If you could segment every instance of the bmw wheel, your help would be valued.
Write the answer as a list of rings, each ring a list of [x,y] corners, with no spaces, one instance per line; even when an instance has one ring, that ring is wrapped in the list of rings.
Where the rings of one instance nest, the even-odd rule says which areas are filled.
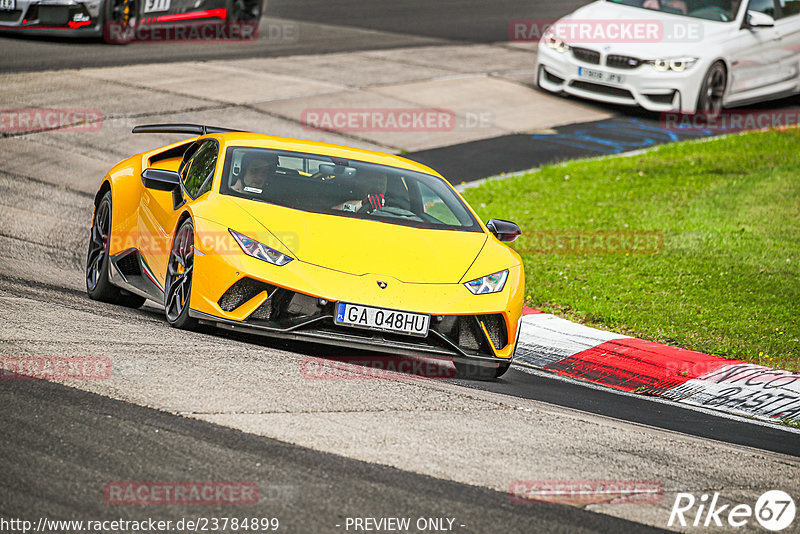
[[[165,312],[168,323],[174,327],[182,329],[194,329],[198,322],[189,316],[190,299],[192,280],[194,253],[194,230],[192,220],[188,218],[180,227],[175,235],[168,263],[165,287]]]
[[[699,94],[697,106],[697,112],[712,118],[717,116],[722,110],[723,101],[727,83],[727,73],[723,62],[716,62],[710,68],[706,74]]]
[[[147,299],[124,291],[109,282],[109,249],[111,232],[112,210],[112,196],[111,191],[107,191],[95,209],[90,235],[85,272],[87,294],[91,299],[111,303],[119,304],[135,308],[142,306]]]

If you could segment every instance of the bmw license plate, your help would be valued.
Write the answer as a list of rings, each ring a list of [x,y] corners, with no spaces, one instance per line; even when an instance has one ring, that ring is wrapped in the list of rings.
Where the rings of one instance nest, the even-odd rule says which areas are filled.
[[[335,323],[340,325],[357,327],[374,330],[389,331],[423,337],[427,335],[430,322],[430,315],[371,307],[339,302],[336,309]]]
[[[7,11],[14,11],[16,8],[15,4],[15,0],[0,0],[0,10]]]
[[[616,84],[623,84],[625,81],[625,76],[619,74],[591,69],[583,67],[579,67],[578,72],[579,76],[585,79],[602,82]]]

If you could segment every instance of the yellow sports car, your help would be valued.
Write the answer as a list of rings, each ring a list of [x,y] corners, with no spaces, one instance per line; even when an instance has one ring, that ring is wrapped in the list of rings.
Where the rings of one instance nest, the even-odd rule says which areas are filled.
[[[137,307],[149,299],[164,306],[168,323],[187,330],[201,324],[264,335],[409,356],[442,357],[452,359],[460,376],[487,379],[501,376],[509,367],[516,347],[524,289],[522,259],[505,244],[521,234],[516,224],[492,219],[485,226],[451,185],[432,169],[401,157],[340,146],[190,124],[137,126],[132,132],[188,134],[191,139],[132,156],[113,167],[103,179],[96,195],[86,268],[87,293],[93,299]]]

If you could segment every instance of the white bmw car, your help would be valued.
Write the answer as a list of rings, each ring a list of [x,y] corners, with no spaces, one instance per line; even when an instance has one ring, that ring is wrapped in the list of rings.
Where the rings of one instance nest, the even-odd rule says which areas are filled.
[[[615,104],[640,106],[650,111],[717,114],[721,109],[789,96],[800,92],[800,0],[599,0],[581,8],[553,24],[544,34],[539,44],[536,74],[538,86],[545,90]]]

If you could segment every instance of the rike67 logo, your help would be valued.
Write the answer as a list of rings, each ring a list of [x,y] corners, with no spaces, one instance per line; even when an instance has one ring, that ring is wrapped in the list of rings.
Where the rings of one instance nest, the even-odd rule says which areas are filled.
[[[720,504],[720,495],[717,491],[711,496],[704,494],[698,499],[690,493],[678,493],[672,508],[667,526],[696,527],[729,527],[738,528],[746,526],[754,518],[765,529],[775,532],[782,531],[794,523],[796,512],[796,505],[791,496],[785,492],[778,490],[770,490],[761,495],[752,507],[748,504]]]

